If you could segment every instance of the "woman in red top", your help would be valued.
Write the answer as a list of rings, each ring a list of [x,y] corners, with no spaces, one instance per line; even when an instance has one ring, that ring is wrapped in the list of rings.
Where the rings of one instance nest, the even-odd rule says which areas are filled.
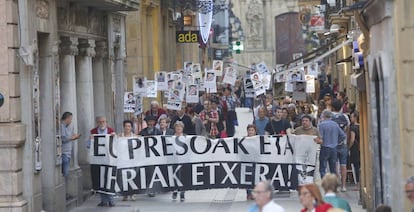
[[[302,212],[324,212],[328,211],[328,209],[333,207],[331,205],[324,202],[321,194],[318,187],[314,184],[307,184],[300,186],[299,190],[300,202],[304,207],[301,211]]]

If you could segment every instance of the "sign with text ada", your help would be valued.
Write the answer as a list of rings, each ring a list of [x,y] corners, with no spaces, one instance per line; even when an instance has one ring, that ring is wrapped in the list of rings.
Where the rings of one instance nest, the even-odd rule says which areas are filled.
[[[198,43],[199,41],[200,34],[199,31],[177,31],[176,34],[176,42],[179,43]]]

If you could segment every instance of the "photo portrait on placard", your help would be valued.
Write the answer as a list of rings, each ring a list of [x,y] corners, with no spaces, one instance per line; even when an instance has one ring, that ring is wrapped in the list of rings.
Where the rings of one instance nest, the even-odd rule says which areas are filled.
[[[174,84],[173,89],[179,90],[181,90],[179,91],[184,90],[185,86],[184,82],[180,81],[174,81]]]
[[[252,74],[251,73],[251,78],[255,92],[255,95],[258,96],[265,93],[266,92],[264,87],[262,83],[262,78],[260,73],[256,72]]]
[[[214,81],[215,77],[215,73],[211,72],[207,72],[205,81],[209,82]]]
[[[279,83],[281,82],[285,82],[286,80],[286,72],[279,72],[281,73],[276,73],[275,76],[275,81]]]
[[[306,87],[306,93],[315,93],[315,80],[316,80],[315,76],[309,75],[305,75]]]
[[[222,76],[223,74],[223,61],[221,60],[213,60],[213,70],[215,70],[216,74],[216,76]]]
[[[293,92],[294,88],[294,83],[296,82],[290,81],[286,81],[285,84],[285,91],[288,92]]]
[[[201,78],[203,75],[203,73],[201,69],[196,69],[192,71],[192,74],[194,78]]]
[[[180,94],[180,90],[176,89],[173,89],[170,93],[170,100],[179,101],[181,101]]]
[[[164,97],[167,98],[168,98],[169,94],[169,90],[170,91],[172,90],[174,85],[174,81],[173,79],[169,79],[167,83],[167,89],[164,93]]]
[[[200,86],[203,82],[202,78],[200,77],[193,77],[193,81],[192,84],[195,84]]]
[[[271,77],[272,77],[270,73],[263,73],[262,76],[262,83],[265,89],[267,90],[271,88]]]
[[[216,88],[216,77],[215,73],[216,74],[214,70],[210,69],[209,71],[208,69],[205,73],[204,88],[207,89],[212,89]]]
[[[302,53],[293,53],[293,60],[294,60],[298,59],[302,57]],[[297,61],[294,63],[299,64],[297,65],[303,64],[303,59],[301,59]]]
[[[134,112],[136,102],[135,99],[133,92],[125,92],[124,95],[124,111],[125,113],[129,113]]]
[[[135,94],[139,94],[146,95],[145,78],[140,77],[136,76],[133,76],[133,93]]]
[[[199,91],[197,87],[198,86],[194,84],[190,84],[190,86],[189,84],[186,90],[186,102],[189,103],[198,103],[199,101]]]
[[[226,67],[224,72],[224,76],[222,82],[225,83],[229,84],[233,86],[234,86],[237,79],[237,70],[233,67]]]
[[[193,75],[191,74],[187,74],[189,75],[183,75],[182,82],[183,80],[184,84],[192,84],[194,82]]]
[[[152,98],[156,98],[157,96],[157,81],[153,80],[146,80],[145,82],[147,90],[146,97]]]
[[[184,62],[183,68],[185,73],[192,72],[192,70],[193,66],[192,68],[193,63],[191,61],[188,61]]]
[[[192,65],[192,73],[197,72],[201,72],[201,65],[199,63],[195,63],[193,64]]]
[[[276,73],[281,72],[285,70],[284,65],[285,64],[276,64]]]
[[[312,64],[308,65],[307,69],[307,73],[304,74],[308,75],[311,75],[317,77],[318,75],[318,64],[316,63],[310,63]]]
[[[166,72],[156,72],[155,74],[155,78],[153,79],[156,79],[157,83],[157,90],[162,91],[164,91],[168,89],[167,84],[167,76]]]
[[[177,72],[173,72],[175,73],[171,74],[171,79],[175,81],[181,81],[182,79],[182,74]]]
[[[183,90],[174,89],[169,92],[169,96],[167,102],[167,109],[176,110],[180,110],[182,105],[182,101],[184,96],[184,90]]]
[[[246,98],[254,98],[255,96],[255,92],[252,81],[250,78],[250,75],[246,75],[244,79],[244,83],[245,95]]]
[[[304,75],[303,71],[299,70],[295,70],[293,71],[292,71],[289,73],[288,80],[292,82],[301,81],[305,80],[304,79]]]
[[[266,62],[262,62],[256,65],[256,67],[257,72],[261,73],[259,74],[269,73],[270,73],[270,72],[267,67],[265,63]]]
[[[306,82],[304,81],[296,81],[294,85],[294,91],[299,92],[305,92],[306,84]]]

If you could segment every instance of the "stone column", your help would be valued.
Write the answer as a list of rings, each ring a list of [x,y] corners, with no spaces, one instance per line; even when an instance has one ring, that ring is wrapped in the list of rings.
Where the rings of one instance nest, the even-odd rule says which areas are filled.
[[[79,132],[83,135],[78,139],[81,141],[81,145],[78,151],[79,164],[82,170],[84,182],[83,180],[84,189],[91,189],[91,183],[89,163],[88,150],[86,147],[85,142],[89,139],[90,131],[95,125],[94,108],[93,85],[92,56],[93,58],[95,55],[95,40],[79,40],[79,56],[76,57],[76,87],[78,119],[78,124]]]
[[[77,49],[78,42],[78,38],[74,37],[61,37],[60,52],[60,90],[61,112],[62,114],[67,111],[74,113],[72,124],[76,132],[78,128],[77,123],[76,88],[75,60],[75,56],[78,55],[78,47]],[[78,142],[74,142],[74,152],[72,160],[74,168],[78,168],[79,167],[77,154]]]
[[[115,129],[117,132],[121,130],[122,123],[124,119],[123,105],[124,91],[125,93],[124,84],[124,69],[125,57],[123,53],[122,52],[121,46],[119,42],[114,43],[115,62],[114,67],[115,74],[114,72],[115,88],[115,97],[114,101],[115,101],[114,107],[115,115]]]
[[[94,108],[95,116],[98,116],[105,115],[106,108],[105,93],[104,71],[106,67],[105,67],[104,63],[106,58],[107,58],[107,41],[98,41],[100,42],[96,42],[96,55],[93,59],[93,80],[94,102]]]
[[[60,146],[59,141],[56,136],[57,135],[58,113],[59,108],[56,108],[57,102],[57,90],[60,88],[56,86],[57,84],[58,77],[56,73],[59,71],[55,55],[57,51],[54,52],[54,47],[50,37],[47,35],[39,35],[38,38],[39,58],[38,62],[39,78],[39,87],[38,91],[39,95],[39,110],[40,138],[42,168],[41,172],[43,209],[46,211],[57,211],[55,210],[66,211],[60,208],[65,207],[65,187],[62,176],[61,169],[61,158],[57,157],[60,151]]]
[[[75,57],[79,52],[77,45],[78,45],[78,38],[74,37],[61,37],[60,52],[60,103],[61,113],[68,111],[73,113],[73,117],[72,124],[76,133],[78,132],[77,105],[76,78]],[[84,148],[84,140],[79,139],[73,142],[72,165],[69,174],[65,183],[66,193],[71,197],[75,198],[79,206],[83,201],[83,193],[82,172],[79,166],[78,157],[78,148]]]

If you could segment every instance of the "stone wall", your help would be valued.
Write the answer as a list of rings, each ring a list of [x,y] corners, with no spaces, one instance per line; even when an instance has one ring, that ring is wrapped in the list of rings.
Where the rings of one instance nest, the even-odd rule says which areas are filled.
[[[0,59],[0,66],[2,67],[0,71],[0,93],[3,97],[4,101],[0,108],[0,154],[2,157],[0,168],[0,211],[28,211],[27,201],[23,198],[23,160],[23,147],[26,141],[25,134],[25,125],[21,123],[21,112],[20,108],[21,100],[18,59],[16,55],[16,50],[19,46],[17,2],[10,0],[0,2],[0,53],[2,56]]]

